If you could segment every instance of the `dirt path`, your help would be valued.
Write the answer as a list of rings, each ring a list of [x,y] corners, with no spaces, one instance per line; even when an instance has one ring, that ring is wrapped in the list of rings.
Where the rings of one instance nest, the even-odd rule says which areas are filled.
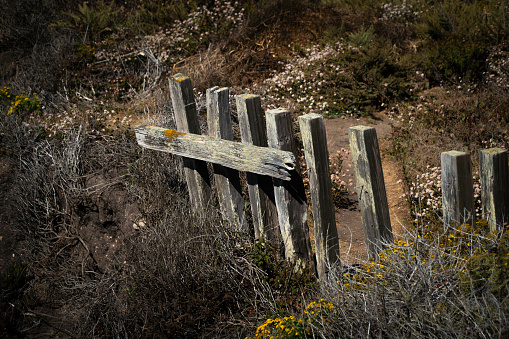
[[[334,157],[339,152],[343,159],[342,180],[347,183],[350,199],[357,202],[358,198],[355,186],[355,179],[353,171],[352,158],[350,152],[348,136],[348,128],[358,125],[363,125],[375,127],[378,136],[381,152],[387,194],[393,232],[397,235],[402,234],[404,230],[402,224],[408,224],[408,213],[405,205],[400,198],[404,191],[401,179],[401,174],[398,163],[386,155],[390,140],[385,138],[392,131],[387,117],[381,115],[374,118],[342,118],[325,120],[329,154]],[[352,209],[341,209],[336,212],[336,220],[340,243],[341,257],[344,264],[361,263],[367,260],[367,255],[361,218],[361,214],[358,208]]]

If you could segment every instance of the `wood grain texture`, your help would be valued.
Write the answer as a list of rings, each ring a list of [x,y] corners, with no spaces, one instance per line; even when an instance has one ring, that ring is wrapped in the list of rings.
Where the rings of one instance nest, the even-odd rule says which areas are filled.
[[[441,175],[442,195],[443,215],[444,227],[448,227],[451,223],[458,224],[462,224],[467,223],[474,226],[475,217],[473,185],[470,154],[466,152],[452,151],[441,153]]]
[[[266,175],[260,175],[247,172],[248,189],[256,239],[263,239],[267,241],[274,247],[279,250],[282,242],[281,235],[279,230],[275,203],[273,182],[271,177]],[[264,120],[260,97],[255,95],[237,95],[236,100],[242,143],[255,145],[270,150],[267,146],[266,126]]]
[[[349,127],[349,140],[353,163],[357,189],[363,224],[365,241],[368,251],[369,258],[377,258],[379,254],[386,244],[393,242],[393,237],[384,179],[376,131],[374,127],[360,126]]]
[[[163,128],[152,126],[135,126],[135,131],[138,143],[144,147],[190,158],[222,165],[233,169],[275,177],[284,180],[290,180],[291,176],[289,172],[295,168],[295,158],[292,152],[284,151],[240,143],[227,140],[217,139],[207,136],[188,133],[173,133],[168,131],[174,131]],[[169,133],[173,136],[171,138],[167,137]]]
[[[285,256],[288,261],[308,260],[313,263],[313,255],[311,249],[307,219],[308,215],[305,190],[303,180],[299,173],[298,163],[295,169],[290,172],[291,176],[291,181],[284,181],[280,179],[274,179],[274,191],[280,229],[285,247]],[[268,141],[269,147],[272,148],[291,152],[295,154],[297,150],[295,144],[292,125],[292,117],[290,111],[282,109],[275,109],[266,112],[266,118]]]
[[[245,203],[242,194],[239,172],[231,168],[217,164],[213,164],[214,176],[214,184],[216,189],[221,211],[223,215],[237,231],[247,233],[249,230],[244,209]],[[229,88],[222,88],[214,87],[207,90],[207,115],[209,136],[215,138],[233,141],[233,136],[229,100]]]
[[[308,172],[313,215],[315,239],[316,265],[318,276],[321,281],[326,281],[328,274],[328,265],[334,265],[339,264],[340,253],[338,235],[335,218],[335,209],[332,198],[332,188],[330,176],[328,147],[327,147],[325,127],[323,117],[318,114],[308,114],[299,117],[299,121]]]
[[[482,217],[487,219],[491,232],[495,232],[503,228],[505,222],[509,221],[509,186],[508,163],[507,151],[497,148],[493,148],[485,150],[481,150],[479,154],[481,194],[482,210]]]
[[[169,85],[172,102],[177,128],[181,132],[200,134],[200,129],[197,114],[192,85],[190,79],[178,73],[169,79]],[[184,171],[186,178],[191,204],[197,213],[204,213],[209,205],[211,197],[211,189],[210,178],[206,163],[200,160],[183,157]]]

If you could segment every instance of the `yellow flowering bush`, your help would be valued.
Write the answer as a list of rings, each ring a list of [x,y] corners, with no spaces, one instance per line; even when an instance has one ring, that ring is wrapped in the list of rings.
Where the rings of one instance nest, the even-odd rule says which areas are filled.
[[[311,302],[305,309],[301,317],[290,316],[282,317],[284,318],[267,319],[264,324],[259,326],[253,339],[269,338],[273,339],[294,338],[308,338],[312,337],[325,325],[331,322],[330,316],[338,313],[333,303],[328,301],[325,299],[319,299],[321,300]]]
[[[397,239],[380,252],[377,258],[355,267],[355,273],[350,270],[331,271],[332,284],[324,292],[327,299],[311,302],[304,310],[301,316],[290,316],[271,318],[258,327],[253,339],[270,338],[301,338],[332,337],[350,327],[344,319],[357,313],[355,306],[359,302],[365,307],[367,301],[380,305],[378,298],[383,295],[386,309],[403,309],[411,313],[406,313],[414,322],[438,327],[449,326],[451,321],[459,321],[463,315],[450,300],[489,290],[496,296],[502,297],[509,280],[509,233],[504,233],[501,238],[488,232],[487,221],[479,220],[473,228],[469,225],[451,226],[440,231],[415,230],[405,239]],[[374,316],[378,321],[382,313]],[[339,309],[335,305],[341,305],[341,313]]]
[[[6,103],[9,107],[7,114],[11,115],[10,114],[22,112],[26,112],[30,113],[39,111],[41,106],[41,102],[38,97],[37,93],[33,93],[32,97],[24,93],[20,95],[15,96],[14,99],[10,91],[10,87],[5,86],[0,89],[0,102]]]
[[[436,289],[437,293],[446,284],[457,293],[468,293],[489,290],[497,296],[502,296],[509,281],[509,232],[502,232],[498,235],[489,233],[487,221],[481,218],[473,227],[467,224],[432,232],[428,231],[417,232],[408,240],[399,239],[389,245],[381,252],[376,260],[372,259],[358,268],[356,274],[345,273],[336,280],[336,294],[345,297],[350,293],[355,293],[363,291],[369,292],[379,286],[389,289],[403,276],[410,289],[415,289],[419,285],[427,285],[432,291]],[[436,307],[441,308],[437,315],[443,313],[443,307],[437,297],[436,303],[431,303]],[[421,280],[424,275],[426,281]]]

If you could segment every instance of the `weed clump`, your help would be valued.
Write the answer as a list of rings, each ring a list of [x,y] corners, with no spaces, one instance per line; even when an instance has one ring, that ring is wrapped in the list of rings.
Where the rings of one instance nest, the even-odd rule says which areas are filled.
[[[6,272],[0,275],[0,335],[7,337],[21,336],[19,329],[22,322],[20,319],[22,318],[21,313],[26,310],[26,304],[30,302],[29,299],[30,298],[29,283],[31,278],[26,264],[19,260],[9,267]]]

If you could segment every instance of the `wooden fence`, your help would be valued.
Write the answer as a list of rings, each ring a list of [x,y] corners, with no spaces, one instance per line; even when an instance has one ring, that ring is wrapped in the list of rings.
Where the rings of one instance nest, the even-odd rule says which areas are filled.
[[[178,74],[170,78],[170,91],[178,131],[150,126],[135,126],[137,140],[141,146],[182,156],[192,209],[199,213],[205,213],[211,204],[212,184],[216,186],[222,216],[239,232],[249,233],[239,171],[246,172],[247,181],[255,238],[265,240],[277,249],[283,244],[286,258],[297,263],[308,260],[315,265],[319,280],[327,278],[327,265],[339,264],[339,246],[329,169],[329,160],[323,116],[316,114],[309,114],[299,117],[299,122],[308,174],[315,235],[315,255],[312,251],[309,237],[307,201],[294,141],[291,113],[284,109],[269,110],[263,115],[260,97],[255,95],[237,95],[236,102],[242,143],[233,141],[228,88],[213,87],[207,90],[207,110],[208,136],[201,136],[191,80],[187,77]],[[348,129],[367,249],[369,257],[375,257],[393,238],[376,131],[373,127],[358,126]],[[454,151],[442,153],[442,176],[444,223],[473,221],[473,191],[469,154]],[[507,219],[508,187],[507,152],[496,149],[481,151],[481,174],[483,208],[493,231]],[[213,181],[209,175],[206,162],[213,163]]]

